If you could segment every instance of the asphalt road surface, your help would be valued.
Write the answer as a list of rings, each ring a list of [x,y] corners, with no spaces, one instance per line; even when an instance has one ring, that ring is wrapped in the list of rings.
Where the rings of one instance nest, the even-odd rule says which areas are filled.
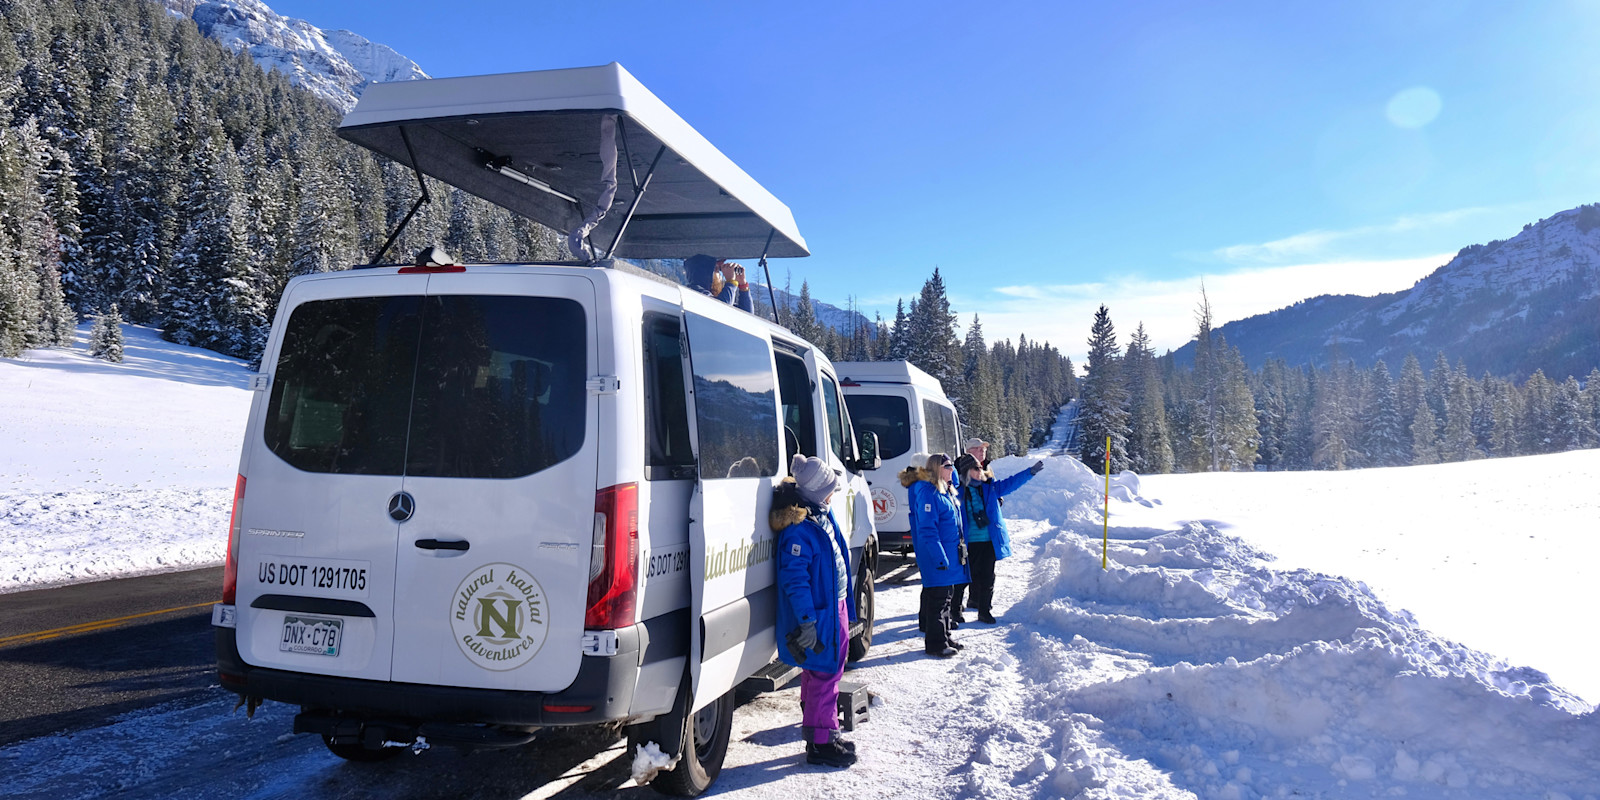
[[[173,700],[189,698],[218,690],[209,606],[221,597],[222,567],[90,583],[0,595],[0,746],[47,734],[102,725],[119,714]]]

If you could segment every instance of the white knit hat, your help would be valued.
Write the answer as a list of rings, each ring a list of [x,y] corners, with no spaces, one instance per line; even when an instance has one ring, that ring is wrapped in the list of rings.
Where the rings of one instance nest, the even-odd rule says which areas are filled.
[[[790,471],[795,479],[802,499],[811,504],[821,506],[836,489],[838,480],[832,470],[819,458],[796,454],[793,458]]]

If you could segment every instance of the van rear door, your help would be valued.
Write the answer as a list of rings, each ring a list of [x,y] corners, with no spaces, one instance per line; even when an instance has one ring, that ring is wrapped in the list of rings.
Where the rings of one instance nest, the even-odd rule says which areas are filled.
[[[773,632],[776,618],[775,535],[767,522],[773,486],[788,469],[782,464],[775,370],[769,339],[691,312],[684,313],[691,409],[690,422],[698,469],[696,490],[691,501],[690,547],[692,623],[690,663],[695,711],[710,703],[772,659],[776,653]]]
[[[401,490],[414,363],[421,326],[424,283],[340,275],[293,281],[282,301],[276,342],[264,357],[263,371],[271,375],[270,391],[246,443],[249,468],[241,505],[237,606],[239,650],[247,664],[302,672],[376,680],[389,680],[393,631],[394,563],[397,526],[387,509]],[[352,284],[362,286],[363,296],[350,297]]]
[[[393,681],[419,684],[538,691],[564,690],[577,674],[590,570],[597,480],[597,396],[587,389],[598,363],[595,290],[588,278],[523,272],[480,272],[430,275],[423,311],[415,393],[403,489],[413,502],[413,514],[400,524],[395,564],[396,588]]]

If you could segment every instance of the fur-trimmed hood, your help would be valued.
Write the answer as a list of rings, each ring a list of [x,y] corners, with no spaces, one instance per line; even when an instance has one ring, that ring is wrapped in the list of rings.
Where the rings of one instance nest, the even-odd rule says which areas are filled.
[[[773,500],[769,513],[769,526],[775,532],[780,532],[792,525],[807,519],[807,506],[800,496],[798,485],[791,475],[782,479],[774,488]]]
[[[903,487],[909,488],[913,484],[919,481],[925,481],[937,486],[937,478],[929,471],[925,467],[921,467],[913,465],[908,467],[899,474],[899,479]]]

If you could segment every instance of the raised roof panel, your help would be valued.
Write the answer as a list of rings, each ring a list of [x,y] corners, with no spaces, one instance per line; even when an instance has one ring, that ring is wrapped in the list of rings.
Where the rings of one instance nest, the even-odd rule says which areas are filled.
[[[907,361],[877,361],[873,362],[832,362],[841,381],[861,383],[879,383],[915,385],[934,390],[943,395],[943,388],[940,382],[929,374]]]
[[[601,253],[610,247],[636,194],[628,167],[641,182],[655,160],[656,168],[625,233],[610,255],[631,258],[681,258],[701,252],[721,258],[792,257],[810,254],[787,207],[742,170],[617,63],[595,67],[373,84],[366,91],[338,129],[339,136],[565,234],[579,225],[600,194],[602,169],[599,148],[603,116],[619,115],[617,196],[605,219],[591,232],[589,239]],[[555,190],[549,193],[489,166],[490,159]]]

